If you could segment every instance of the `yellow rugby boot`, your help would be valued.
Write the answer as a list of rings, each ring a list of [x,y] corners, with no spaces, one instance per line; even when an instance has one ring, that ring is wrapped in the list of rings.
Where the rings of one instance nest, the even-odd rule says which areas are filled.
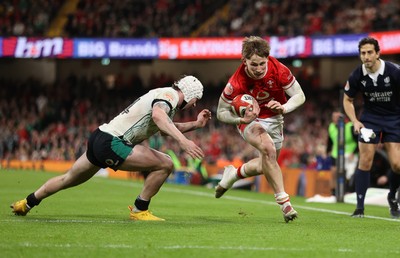
[[[132,206],[128,206],[128,207],[130,211],[130,218],[131,220],[146,221],[164,221],[166,220],[153,215],[149,210],[142,211],[136,212],[134,211]]]
[[[24,216],[29,212],[31,208],[27,205],[27,200],[25,199],[18,201],[10,205],[10,208],[12,208],[12,212],[16,215],[20,216]]]

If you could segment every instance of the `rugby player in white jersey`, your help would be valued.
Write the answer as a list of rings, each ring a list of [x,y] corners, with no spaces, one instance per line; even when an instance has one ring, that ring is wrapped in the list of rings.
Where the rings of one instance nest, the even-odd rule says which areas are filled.
[[[44,199],[62,190],[84,183],[96,174],[100,168],[108,167],[114,170],[120,170],[136,172],[143,171],[150,172],[144,183],[142,190],[134,202],[133,206],[129,206],[131,220],[165,220],[154,215],[148,210],[151,198],[157,194],[163,184],[174,169],[173,163],[170,157],[166,154],[141,144],[145,140],[156,133],[160,132],[171,137],[177,141],[182,149],[193,158],[204,158],[204,151],[192,141],[186,138],[183,133],[204,127],[211,118],[211,112],[206,109],[199,112],[197,120],[183,123],[173,122],[173,118],[176,112],[196,106],[196,102],[202,98],[203,92],[203,84],[193,76],[185,76],[170,87],[158,88],[152,90],[140,97],[108,123],[102,125],[92,133],[88,141],[87,150],[72,166],[66,173],[50,179],[35,191],[23,199],[12,204],[11,207],[14,214],[24,216]]]

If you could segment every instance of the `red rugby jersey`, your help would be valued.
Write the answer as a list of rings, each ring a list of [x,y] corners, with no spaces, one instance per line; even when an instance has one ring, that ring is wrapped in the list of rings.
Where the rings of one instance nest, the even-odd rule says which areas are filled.
[[[295,78],[289,69],[283,64],[273,57],[269,56],[267,66],[267,74],[261,79],[256,80],[249,77],[245,71],[245,65],[242,63],[236,71],[230,78],[227,85],[222,93],[222,97],[226,102],[230,103],[235,96],[242,94],[248,94],[253,96],[257,100],[260,107],[260,111],[259,118],[266,118],[278,115],[264,106],[270,101],[275,100],[282,104],[287,102],[285,91],[293,85]]]

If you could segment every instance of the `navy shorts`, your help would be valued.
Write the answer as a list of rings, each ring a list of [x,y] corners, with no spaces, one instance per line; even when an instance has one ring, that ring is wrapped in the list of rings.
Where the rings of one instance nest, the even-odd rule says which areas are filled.
[[[118,170],[118,168],[126,159],[132,152],[134,145],[131,144],[118,137],[113,136],[107,133],[103,132],[99,129],[96,129],[90,136],[88,141],[88,145],[86,154],[89,161],[93,164],[100,167],[104,168],[109,167],[114,170]]]
[[[365,128],[372,129],[377,136],[368,143],[391,142],[400,142],[400,114],[396,115],[384,116],[376,115],[364,112],[361,116],[360,121],[364,124]],[[366,143],[359,134],[358,141]]]

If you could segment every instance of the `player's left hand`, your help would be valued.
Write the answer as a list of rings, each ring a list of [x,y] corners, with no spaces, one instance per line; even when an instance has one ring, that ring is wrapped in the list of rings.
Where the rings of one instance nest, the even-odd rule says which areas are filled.
[[[277,102],[279,101],[272,100],[270,101],[266,104],[266,107],[270,109],[272,111],[278,114],[283,114],[285,110],[281,103]]]
[[[205,126],[210,119],[211,121],[212,113],[208,109],[204,109],[198,114],[197,118],[197,122],[198,126],[196,127],[200,128]]]

